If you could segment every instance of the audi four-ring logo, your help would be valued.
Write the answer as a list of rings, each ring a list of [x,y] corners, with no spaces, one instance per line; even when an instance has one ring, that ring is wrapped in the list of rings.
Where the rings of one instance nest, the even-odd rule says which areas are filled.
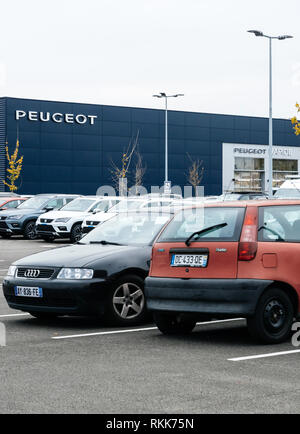
[[[25,277],[37,278],[40,274],[40,270],[36,269],[29,269],[25,271],[24,276]]]

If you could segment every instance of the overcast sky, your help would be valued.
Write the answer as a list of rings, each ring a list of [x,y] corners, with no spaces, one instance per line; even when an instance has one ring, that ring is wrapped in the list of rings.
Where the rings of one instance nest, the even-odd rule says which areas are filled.
[[[247,33],[247,29],[259,29],[268,34],[291,34],[295,38],[283,41],[274,41],[273,59],[274,79],[274,117],[288,118],[295,114],[294,103],[300,100],[300,41],[299,0],[101,0],[0,0],[1,7],[0,96],[6,96],[129,106],[161,108],[164,102],[151,97],[156,92],[185,93],[184,97],[170,100],[170,107],[177,110],[263,116],[268,116],[268,40]]]

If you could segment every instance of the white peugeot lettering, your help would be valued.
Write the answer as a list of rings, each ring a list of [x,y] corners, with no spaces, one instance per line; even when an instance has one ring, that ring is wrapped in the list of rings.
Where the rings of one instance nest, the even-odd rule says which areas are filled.
[[[45,112],[40,112],[40,120],[44,122],[48,122],[50,119],[50,114],[49,112],[43,113]]]
[[[68,123],[74,123],[74,115],[72,114],[65,114],[65,122]]]
[[[64,116],[60,113],[54,113],[52,116],[53,121],[59,123],[61,123],[63,121],[62,117]]]
[[[87,121],[87,117],[84,115],[80,114],[76,116],[75,119],[77,123],[81,124],[85,124]]]
[[[94,125],[95,119],[97,119],[97,116],[95,115],[88,115],[88,117],[90,120],[90,124],[93,125]]]
[[[26,112],[21,110],[16,110],[16,120],[20,120],[19,119],[24,117],[26,116]]]
[[[49,112],[39,112],[31,110],[27,112],[22,110],[16,110],[15,115],[16,121],[22,118],[26,118],[30,121],[38,121],[47,122],[51,120],[57,123],[61,123],[65,122],[71,124],[75,122],[79,124],[86,124],[88,121],[90,125],[94,125],[96,120],[98,116],[96,115],[91,115],[77,114],[77,115],[70,113],[63,114],[58,112],[52,114]]]
[[[38,121],[38,112],[34,111],[29,111],[28,114],[28,119],[32,121]]]

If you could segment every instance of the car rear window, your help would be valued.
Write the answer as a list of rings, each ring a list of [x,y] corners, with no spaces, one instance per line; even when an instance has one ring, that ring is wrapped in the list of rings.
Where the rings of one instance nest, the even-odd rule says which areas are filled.
[[[245,207],[202,207],[189,210],[183,210],[176,215],[166,228],[159,238],[158,242],[178,242],[185,241],[194,233],[208,228],[212,228],[210,231],[202,233],[199,238],[195,237],[193,241],[239,241],[245,210]],[[213,229],[213,226],[222,224],[227,223],[222,227]]]
[[[284,205],[280,206],[275,206],[259,207],[259,217],[258,240],[268,242],[300,242],[300,205]]]

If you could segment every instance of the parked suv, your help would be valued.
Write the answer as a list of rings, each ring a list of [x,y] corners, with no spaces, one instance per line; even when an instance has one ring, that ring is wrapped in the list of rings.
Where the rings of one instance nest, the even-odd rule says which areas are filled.
[[[84,234],[89,232],[94,229],[98,225],[106,221],[120,213],[126,214],[127,213],[136,210],[140,211],[149,212],[156,209],[164,207],[170,207],[172,203],[178,202],[173,199],[167,198],[162,198],[159,196],[154,198],[148,197],[148,195],[143,196],[133,197],[119,197],[118,203],[105,211],[99,212],[91,218],[92,217],[88,216],[83,220],[82,227],[82,233]],[[182,200],[178,201],[182,206]]]
[[[298,176],[288,176],[287,178],[282,184],[279,189],[275,192],[274,197],[274,198],[279,199],[300,199],[300,177]]]
[[[82,233],[81,226],[83,221],[86,216],[91,216],[93,212],[97,209],[111,205],[111,201],[102,196],[86,196],[77,198],[73,202],[68,204],[59,210],[54,211],[40,216],[37,221],[36,225],[36,229],[39,236],[48,241],[52,241],[56,238],[63,238],[70,239],[72,243],[73,243],[81,239]]]
[[[8,238],[14,235],[23,235],[25,239],[33,239],[37,238],[37,235],[35,227],[35,223],[39,215],[52,210],[60,208],[74,199],[77,195],[49,194],[39,194],[27,200],[14,209],[0,212],[0,235],[4,238]]]
[[[300,201],[258,200],[260,201],[240,202],[207,203],[200,207],[178,212],[160,235],[153,248],[151,266],[149,276],[146,280],[146,295],[148,308],[154,312],[154,319],[159,329],[166,334],[189,332],[194,328],[196,321],[205,317],[246,317],[249,331],[254,337],[266,343],[277,343],[285,341],[289,337],[294,319],[299,317],[300,307],[299,301],[300,291],[299,268],[300,246]]]

